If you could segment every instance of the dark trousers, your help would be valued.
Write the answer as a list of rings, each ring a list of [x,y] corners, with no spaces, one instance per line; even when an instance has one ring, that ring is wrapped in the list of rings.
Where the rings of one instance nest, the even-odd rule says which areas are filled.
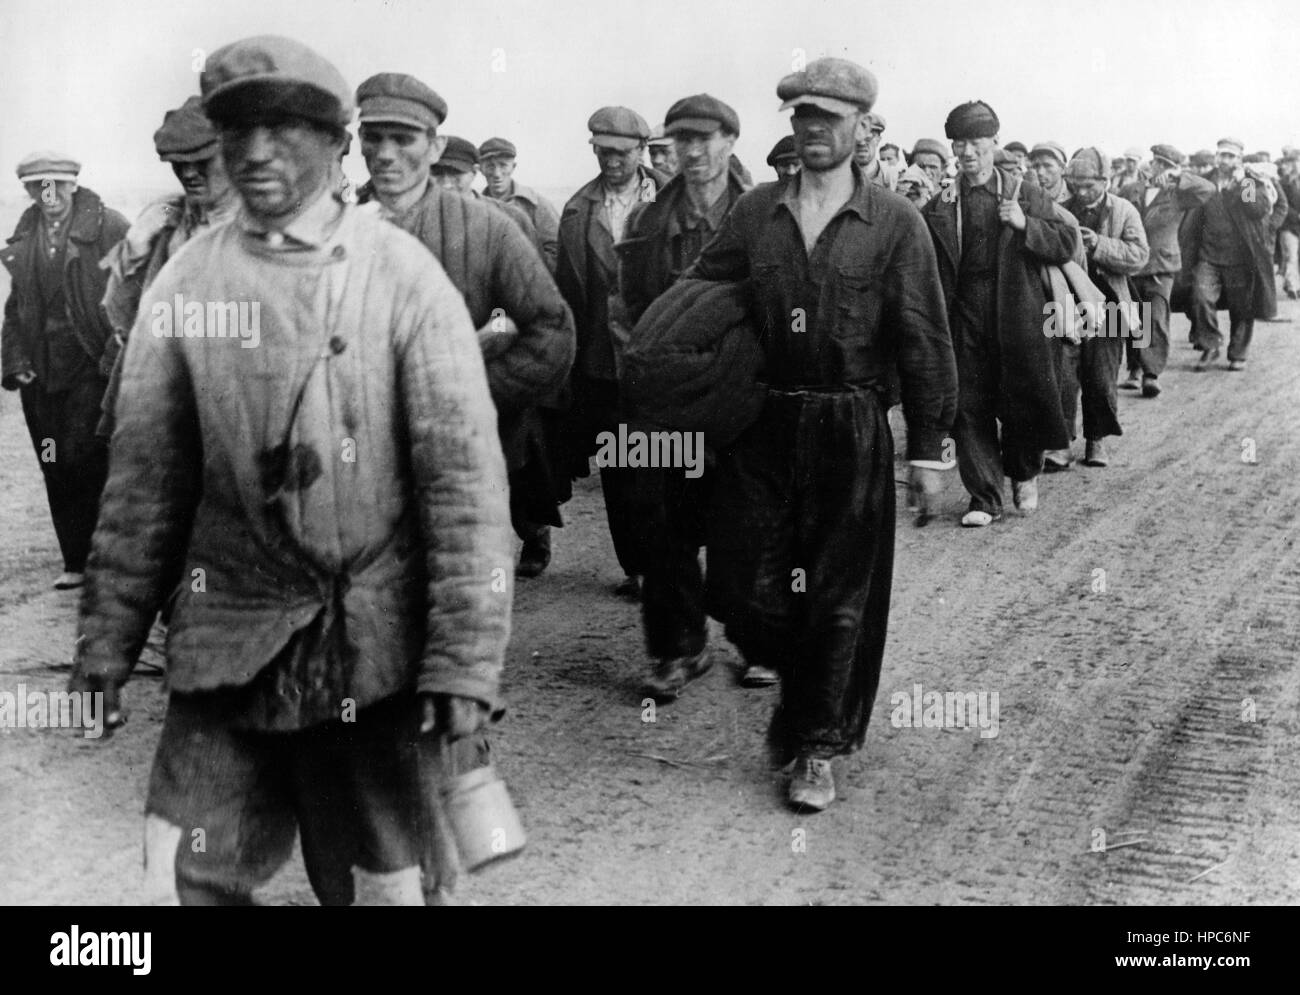
[[[1219,327],[1217,309],[1220,296],[1226,296],[1231,326],[1227,357],[1229,361],[1245,360],[1253,334],[1254,318],[1253,290],[1255,275],[1252,266],[1219,266],[1203,261],[1197,263],[1194,272],[1192,314],[1193,344],[1200,350],[1214,350],[1222,345],[1223,337]]]
[[[999,514],[1002,507],[1002,479],[1004,475],[1017,482],[1035,478],[1042,470],[1042,450],[1018,438],[1006,425],[1000,432],[997,414],[1001,392],[1000,359],[996,330],[995,285],[991,278],[971,281],[960,289],[954,309],[952,328],[958,375],[958,409],[953,429],[958,467],[962,482],[971,497],[970,510]]]
[[[877,689],[885,642],[892,579],[895,509],[893,443],[884,405],[873,391],[844,389],[832,391],[771,391],[757,421],[728,453],[718,455],[709,527],[709,612],[726,623],[726,634],[749,663],[770,667],[782,675],[781,698],[768,735],[776,762],[784,763],[801,754],[825,757],[849,753],[863,743]]]
[[[84,571],[97,518],[99,498],[107,476],[107,442],[94,432],[102,412],[100,406],[107,381],[96,376],[76,381],[66,390],[48,394],[38,382],[21,389],[21,400],[30,436],[41,467],[54,526],[66,570],[79,573]]]
[[[707,639],[703,572],[699,564],[699,551],[704,542],[712,483],[711,474],[689,479],[681,468],[640,468],[633,470],[635,512],[645,531],[643,551],[644,577],[642,592],[643,623],[647,652],[654,657],[664,658],[694,655],[704,649]]]
[[[1084,439],[1095,440],[1123,433],[1118,418],[1118,393],[1116,379],[1123,354],[1125,340],[1121,338],[1091,337],[1076,345],[1065,340],[1058,340],[1058,377],[1061,387],[1062,409],[1074,439],[1080,398],[1082,393]]]
[[[1137,348],[1132,339],[1127,343],[1128,370],[1138,372],[1145,377],[1158,378],[1167,365],[1170,342],[1170,299],[1174,277],[1172,273],[1133,276],[1130,281],[1137,301],[1149,307],[1149,340],[1145,348]]]
[[[627,576],[644,574],[641,527],[635,513],[634,469],[622,467],[604,467],[599,470],[609,530],[619,565]],[[612,432],[616,438],[622,416],[617,382],[583,378],[575,400],[581,435],[579,453],[591,454],[597,450],[596,438],[603,432]]]

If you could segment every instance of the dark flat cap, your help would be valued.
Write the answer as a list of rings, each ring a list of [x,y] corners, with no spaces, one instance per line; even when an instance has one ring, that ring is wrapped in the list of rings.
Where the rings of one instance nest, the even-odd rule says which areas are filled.
[[[1027,156],[1030,150],[1022,143],[1017,140],[1004,144],[1003,149],[1009,153],[1017,153],[1021,155]]]
[[[516,146],[506,139],[499,137],[493,137],[481,144],[478,149],[479,160],[483,161],[492,158],[516,158],[517,154]]]
[[[804,71],[790,74],[782,78],[777,87],[777,95],[783,102],[780,107],[782,111],[804,104],[811,104],[839,115],[870,111],[877,98],[878,86],[875,76],[868,70],[848,60],[836,58],[821,58],[809,63]]]
[[[1050,141],[1037,142],[1033,147],[1028,155],[1030,160],[1046,155],[1053,157],[1064,167],[1068,161],[1064,146],[1058,142]]]
[[[200,161],[213,157],[217,151],[218,136],[216,130],[203,111],[201,98],[196,95],[189,98],[179,108],[165,112],[162,126],[154,133],[155,150],[163,162],[185,162]]]
[[[587,126],[592,135],[588,142],[594,146],[612,148],[625,151],[635,148],[647,141],[650,135],[650,128],[641,116],[629,108],[618,106],[607,106],[598,110],[589,118]]]
[[[350,123],[353,110],[352,93],[341,75],[333,65],[307,46],[287,37],[266,35],[247,38],[222,47],[208,57],[200,82],[204,110],[215,124],[244,119],[283,115],[295,116],[331,127],[345,127]]]
[[[683,131],[707,134],[719,129],[731,135],[739,135],[740,126],[737,114],[729,105],[708,94],[697,94],[677,101],[669,108],[664,120],[664,131],[667,136]]]
[[[767,165],[775,167],[782,161],[795,160],[799,159],[792,135],[787,135],[779,140],[773,147],[766,160]]]
[[[374,75],[363,82],[356,91],[360,123],[396,123],[419,129],[435,129],[443,123],[448,113],[447,103],[439,94],[415,77],[408,74],[387,72]]]
[[[1000,123],[996,114],[988,103],[977,100],[959,105],[950,112],[945,122],[945,135],[951,140],[962,140],[994,137],[1000,129]]]
[[[1202,149],[1192,154],[1190,158],[1191,165],[1198,168],[1203,168],[1215,164],[1216,158],[1215,152],[1207,149]]]
[[[1182,152],[1174,146],[1167,144],[1157,144],[1149,147],[1153,157],[1162,159],[1173,165],[1180,165],[1184,162],[1186,158]]]
[[[661,125],[653,128],[647,144],[649,148],[664,147],[673,145],[673,139],[669,136],[665,134],[664,127]]]
[[[1110,160],[1098,149],[1094,147],[1085,147],[1076,151],[1067,166],[1065,173],[1067,177],[1078,179],[1107,179],[1110,174]]]
[[[479,154],[475,145],[466,139],[456,136],[446,136],[447,144],[441,156],[434,164],[434,168],[444,167],[460,173],[473,172],[479,163]]]
[[[25,183],[43,180],[75,180],[81,169],[81,163],[72,157],[62,153],[45,150],[32,153],[22,159],[16,168],[19,181]]]
[[[909,156],[914,160],[917,155],[926,153],[938,155],[942,161],[946,163],[949,157],[949,149],[946,144],[936,139],[924,138],[916,141]]]

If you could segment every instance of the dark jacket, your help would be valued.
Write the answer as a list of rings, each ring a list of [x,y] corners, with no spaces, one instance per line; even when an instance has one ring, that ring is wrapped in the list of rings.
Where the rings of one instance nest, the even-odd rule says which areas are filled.
[[[549,271],[554,275],[557,267],[559,215],[552,203],[529,187],[512,181],[511,193],[502,198],[494,198],[488,190],[483,191],[483,197],[496,202],[509,204],[522,210],[532,223],[536,232],[536,242]]]
[[[915,209],[908,200],[869,183],[854,165],[855,191],[820,235],[818,252],[809,261],[796,215],[800,177],[783,184],[766,183],[743,195],[683,279],[748,281],[764,360],[763,381],[776,386],[865,387],[874,389],[888,407],[901,385],[910,459],[940,460],[956,410],[956,370],[933,246]]]
[[[1266,320],[1274,318],[1277,311],[1273,261],[1273,253],[1276,230],[1288,207],[1281,196],[1271,207],[1262,180],[1247,175],[1240,180],[1234,180],[1215,194],[1223,198],[1229,219],[1245,244],[1248,254],[1240,261],[1254,270],[1253,303],[1253,318]],[[1203,229],[1203,207],[1189,216],[1183,252],[1184,285],[1190,285],[1190,275],[1198,263]],[[1219,310],[1227,308],[1226,297],[1216,303]],[[1171,306],[1178,308],[1184,301],[1176,300]]]
[[[96,193],[82,186],[73,195],[63,273],[63,286],[67,316],[80,347],[98,365],[113,331],[100,309],[109,275],[97,264],[127,232],[129,224],[121,214],[106,207]],[[45,374],[36,366],[43,351],[36,345],[45,328],[45,307],[36,273],[41,215],[35,203],[24,212],[0,256],[0,261],[12,276],[11,292],[5,305],[3,329],[0,333],[0,381],[5,389],[17,389],[17,375],[32,371],[41,379]]]
[[[1176,273],[1183,267],[1178,236],[1181,221],[1186,213],[1198,207],[1214,194],[1214,184],[1190,172],[1182,172],[1175,187],[1161,187],[1149,204],[1146,200],[1146,191],[1156,186],[1148,179],[1126,185],[1119,194],[1136,207],[1146,233],[1150,253],[1148,261],[1136,275],[1143,276]]]
[[[1287,213],[1280,230],[1300,235],[1300,175],[1294,175],[1288,178],[1283,178],[1278,182],[1287,201]]]
[[[489,325],[498,309],[515,323],[520,333],[506,349],[486,359],[489,385],[498,411],[500,435],[510,468],[522,466],[526,436],[537,429],[530,410],[562,388],[574,359],[575,341],[572,316],[538,252],[503,205],[441,189],[432,183],[421,200],[392,221],[421,241],[440,263],[454,286],[462,293],[476,329]]]
[[[665,185],[655,200],[638,206],[629,217],[625,238],[615,246],[619,261],[618,290],[629,326],[634,325],[653,301],[678,279],[694,260],[684,258],[680,246],[683,236],[680,220],[680,209],[687,196],[686,180],[679,173]],[[728,185],[725,194],[728,213],[747,188],[741,175],[733,169],[727,171]]]
[[[1022,182],[1016,197],[1028,221],[1024,232],[1003,224],[998,243],[996,299],[1000,365],[998,416],[1004,425],[1015,425],[1014,435],[1044,449],[1066,448],[1070,437],[1062,408],[1051,338],[1044,334],[1046,296],[1040,272],[1042,264],[1062,264],[1074,257],[1078,230],[1055,212],[1052,199],[1039,188]],[[935,244],[945,300],[951,313],[956,291],[960,256],[957,241],[958,196],[960,177],[921,209]],[[1008,172],[999,169],[1003,192],[1009,192],[1016,179]]]
[[[572,310],[577,334],[577,353],[574,372],[593,379],[617,381],[613,347],[609,332],[609,296],[616,290],[618,261],[614,249],[615,239],[604,218],[602,183],[599,175],[575,193],[566,204],[560,218],[556,283]],[[638,166],[638,182],[642,200],[651,200],[668,181],[668,177],[659,171]]]

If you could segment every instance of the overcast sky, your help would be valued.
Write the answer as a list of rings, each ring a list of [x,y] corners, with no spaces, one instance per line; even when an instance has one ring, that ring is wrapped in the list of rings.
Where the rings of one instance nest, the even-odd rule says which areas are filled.
[[[1058,139],[1070,149],[1094,143],[1113,156],[1129,146],[1171,141],[1188,153],[1233,133],[1251,150],[1300,143],[1300,4],[1295,0],[1098,0],[1060,4],[1031,0],[961,3],[888,0],[595,2],[580,0],[389,0],[3,0],[0,4],[0,76],[4,110],[0,131],[0,167],[11,179],[18,159],[34,148],[52,147],[83,159],[82,182],[100,188],[169,186],[175,181],[153,153],[152,136],[165,111],[199,89],[195,58],[239,37],[267,33],[295,36],[335,63],[353,88],[375,71],[414,73],[444,96],[451,108],[444,130],[480,142],[494,134],[509,137],[521,149],[517,178],[534,186],[575,188],[596,173],[585,124],[592,111],[605,104],[630,105],[655,126],[675,99],[703,90],[733,105],[743,125],[736,151],[759,180],[772,178],[763,161],[772,144],[788,131],[788,114],[779,113],[774,87],[800,53],[848,57],[871,68],[880,81],[877,110],[888,119],[886,139],[907,147],[918,137],[939,137],[949,108],[974,97],[990,102],[1003,122],[1002,141]],[[366,176],[355,145],[346,167],[357,180]]]

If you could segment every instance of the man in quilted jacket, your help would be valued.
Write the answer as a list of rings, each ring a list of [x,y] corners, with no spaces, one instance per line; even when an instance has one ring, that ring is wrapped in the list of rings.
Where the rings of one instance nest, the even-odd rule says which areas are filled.
[[[107,725],[122,722],[120,696],[157,609],[173,589],[178,593],[167,643],[170,697],[146,801],[146,899],[194,904],[243,904],[291,855],[296,830],[311,883],[322,904],[423,904],[420,870],[431,813],[424,756],[434,736],[453,741],[476,735],[499,709],[498,688],[511,618],[511,546],[506,476],[482,355],[462,298],[420,242],[330,191],[352,111],[352,92],[332,64],[293,40],[262,35],[214,51],[201,79],[205,110],[220,132],[223,156],[243,204],[237,219],[193,238],[148,287],[126,349],[112,463],[88,570],[72,690],[103,692]]]

